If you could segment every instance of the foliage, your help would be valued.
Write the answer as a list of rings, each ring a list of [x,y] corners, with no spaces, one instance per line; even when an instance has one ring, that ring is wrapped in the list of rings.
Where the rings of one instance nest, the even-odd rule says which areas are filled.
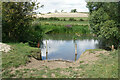
[[[31,33],[27,36],[29,36],[29,42],[28,40],[29,44],[33,47],[36,47],[37,44],[39,40],[40,42],[42,38],[42,33],[43,31],[41,27],[41,25],[35,24],[31,26],[32,28],[30,32],[28,33]]]
[[[3,2],[2,5],[2,15],[3,13],[2,18],[3,18],[2,20],[3,32],[2,30],[3,38],[3,42],[10,41],[20,42],[24,42],[28,41],[30,37],[29,35],[34,34],[32,31],[31,22],[32,20],[33,22],[32,14],[31,16],[33,9],[34,11],[37,7],[38,9],[38,5],[36,8],[36,3],[32,2]]]
[[[67,33],[72,34],[77,34],[75,33],[84,34],[90,34],[90,31],[87,25],[83,25],[85,26],[81,25],[81,26],[77,25],[73,26],[75,25],[65,25],[67,26],[61,25],[62,26],[58,25],[41,25],[41,27],[43,31],[44,34],[69,34]],[[68,27],[69,27],[69,28],[68,29]]]
[[[73,18],[69,18],[69,21],[77,21]]]
[[[77,17],[53,17],[47,18],[41,17],[39,18],[38,19],[38,20],[43,21],[87,21],[87,18],[81,17],[83,18],[79,17],[75,18]]]
[[[71,13],[73,13],[77,12],[77,9],[73,9],[72,8]]]
[[[79,19],[79,21],[85,21],[83,19]]]
[[[50,20],[54,20],[59,21],[60,19],[56,17],[52,17],[48,19]]]
[[[107,41],[109,41],[107,42],[111,44],[110,45],[108,46],[115,45],[117,47],[119,44],[120,46],[120,37],[117,35],[120,35],[120,20],[119,16],[120,16],[119,12],[120,2],[112,3],[107,3],[99,2],[101,3],[93,2],[88,2],[87,5],[88,9],[89,7],[90,14],[89,21],[92,32],[98,36],[98,37],[103,39]]]
[[[60,21],[54,20],[48,20],[50,19],[46,20],[39,20],[39,19],[34,21],[33,23],[40,23],[46,25],[61,25],[59,26],[63,25],[64,26],[69,24],[72,25],[88,25],[88,21],[87,20],[81,21],[77,20],[75,21],[71,21],[67,20],[70,18],[60,18]],[[78,19],[79,19],[79,18],[78,17]]]

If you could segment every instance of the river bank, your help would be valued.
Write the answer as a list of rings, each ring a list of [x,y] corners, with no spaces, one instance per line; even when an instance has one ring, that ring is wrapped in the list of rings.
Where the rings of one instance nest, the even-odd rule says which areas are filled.
[[[36,51],[38,49],[31,47],[29,47],[28,44],[19,43],[13,44],[14,43],[8,45],[11,45],[12,49],[9,53],[9,54],[3,52],[2,55],[2,63],[3,67],[2,70],[2,74],[3,78],[21,78],[19,77],[26,78],[32,78],[30,77],[37,78],[57,78],[93,78],[118,78],[118,50],[111,51],[107,51],[99,49],[91,49],[84,52],[77,61],[73,62],[63,61],[59,60],[57,61],[53,60],[51,61],[43,60],[45,61],[40,61],[28,56],[32,53],[30,52],[34,50]]]

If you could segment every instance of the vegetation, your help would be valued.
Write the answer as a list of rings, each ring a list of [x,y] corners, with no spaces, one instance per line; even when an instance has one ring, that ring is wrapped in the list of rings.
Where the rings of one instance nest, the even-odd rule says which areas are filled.
[[[64,25],[66,24],[62,25],[61,25],[57,23],[58,24],[54,24],[44,23],[42,21],[42,25],[41,23],[39,23],[36,25],[42,29],[42,33],[45,34],[59,34],[57,33],[61,34],[65,33],[66,34],[77,34],[75,33],[82,34],[90,34],[90,31],[88,26],[86,25],[66,25],[68,24]],[[70,26],[70,27],[69,28],[69,26]]]
[[[35,35],[38,34],[40,34],[36,36],[39,37],[41,37],[40,33],[41,32],[37,33],[38,29],[36,32],[36,27],[32,27],[31,24],[31,23],[33,20],[32,15],[29,15],[32,13],[33,9],[37,8],[36,5],[36,3],[32,2],[9,2],[11,3],[7,2],[3,2],[2,5],[2,22],[3,26],[2,24],[3,29],[2,34],[3,42],[13,41],[14,42],[25,42],[32,38],[35,38]]]
[[[27,42],[26,44],[20,43],[7,43],[12,46],[12,50],[8,53],[1,52],[3,53],[2,56],[2,69],[4,70],[8,69],[12,67],[19,67],[21,65],[26,65],[29,61],[30,58],[28,57],[30,56],[32,51],[34,51],[39,50],[39,49],[28,46]]]
[[[30,47],[26,44],[20,43],[22,44],[16,43],[12,43],[14,44],[8,44],[11,45],[13,49],[15,49],[15,51],[13,50],[12,52],[11,50],[9,54],[4,53],[2,59],[3,57],[3,65],[2,63],[3,69],[3,75],[2,73],[3,78],[15,77],[20,78],[41,78],[45,77],[50,78],[54,77],[59,78],[80,78],[78,77],[86,78],[118,78],[118,50],[110,51],[109,50],[109,54],[105,53],[101,53],[97,56],[99,59],[94,61],[94,64],[90,64],[90,63],[85,64],[84,61],[80,61],[78,65],[78,66],[75,67],[71,66],[67,68],[62,68],[50,69],[49,67],[45,66],[40,67],[40,69],[36,69],[34,68],[30,69],[26,68],[26,69],[23,68],[14,70],[14,67],[18,67],[19,66],[24,65],[29,61],[29,57],[27,56],[31,55],[31,51],[35,51],[38,50],[38,49]],[[98,54],[94,51],[103,51],[100,49],[101,50],[97,49],[98,50],[93,49],[95,50],[87,50],[92,54]]]
[[[100,3],[93,2],[89,2],[87,5],[88,9],[89,7],[90,14],[89,21],[91,28],[92,32],[98,36],[99,37],[103,39],[109,43],[109,47],[111,45],[115,45],[116,49],[120,44],[120,35],[119,37],[120,33],[120,17],[119,19],[120,15],[119,13],[120,9],[119,11],[120,7],[120,2],[112,3],[104,3],[100,2]]]
[[[79,34],[90,34],[90,30],[89,30],[87,18],[83,19],[85,18],[58,18],[54,17],[48,18],[44,18],[40,17],[42,18],[35,19],[33,23],[32,21],[33,26],[35,24],[41,28],[43,34],[59,34],[57,33],[61,34],[65,33],[66,34],[74,34],[78,33]],[[72,27],[67,27],[70,26]]]
[[[71,19],[74,19],[72,21],[88,21],[88,18],[86,17],[55,17],[45,18],[41,17],[39,18],[38,19],[38,20],[43,21],[43,20],[48,21],[71,21]]]
[[[80,26],[84,25],[88,25],[88,21],[36,21],[38,22],[45,25],[65,25],[63,26],[68,25],[82,25]]]
[[[72,8],[71,13],[73,13],[77,12],[77,9],[73,9]]]
[[[3,27],[3,32],[2,30],[3,38],[3,42],[14,42],[12,43],[6,43],[12,46],[12,50],[11,51],[7,53],[3,52],[2,55],[2,74],[3,78],[8,78],[12,77],[23,78],[23,77],[28,78],[40,78],[45,77],[49,78],[53,77],[60,78],[81,78],[79,77],[86,78],[118,78],[118,50],[110,51],[107,52],[109,53],[101,53],[97,55],[98,59],[99,60],[92,61],[95,63],[85,63],[85,61],[79,61],[79,62],[78,66],[70,66],[67,68],[61,68],[51,69],[45,65],[44,65],[38,69],[33,68],[31,69],[19,68],[17,67],[28,65],[26,64],[30,62],[30,58],[32,54],[40,50],[37,48],[33,48],[36,47],[38,42],[41,42],[40,44],[41,44],[42,36],[46,34],[62,34],[67,35],[65,34],[70,34],[75,35],[70,37],[70,38],[75,39],[79,36],[86,34],[90,34],[90,30],[88,24],[88,19],[86,18],[58,18],[54,17],[50,18],[33,18],[31,14],[34,9],[37,8],[36,5],[38,3],[28,2],[13,2],[7,3],[9,2],[3,2],[2,7],[3,16],[2,14]],[[90,13],[89,21],[90,23],[91,31],[98,36],[98,37],[104,39],[101,41],[107,40],[107,42],[108,46],[115,45],[116,49],[120,44],[120,18],[117,18],[120,16],[119,11],[120,3],[91,3],[91,2],[87,4],[88,9],[89,7]],[[97,49],[93,50],[88,50],[90,54],[98,54],[95,52],[98,51],[102,51],[102,49]],[[70,11],[74,13],[78,10],[74,9]],[[64,38],[60,37],[61,40],[64,40]],[[56,36],[52,36],[51,39],[52,39]],[[65,37],[68,39],[69,41],[69,37]],[[83,39],[82,37],[79,38]],[[113,10],[110,9],[112,8]],[[112,41],[113,43],[110,42]],[[17,42],[19,43],[14,43]],[[32,46],[34,47],[29,47]],[[16,68],[18,69],[13,69]]]

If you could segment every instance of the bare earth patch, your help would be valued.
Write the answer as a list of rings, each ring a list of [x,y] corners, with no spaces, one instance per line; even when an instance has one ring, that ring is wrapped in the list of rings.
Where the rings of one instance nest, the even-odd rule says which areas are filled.
[[[6,52],[6,53],[10,51],[11,50],[11,46],[0,42],[0,52]]]
[[[94,64],[95,61],[100,59],[98,58],[100,57],[96,57],[100,54],[106,54],[106,55],[110,53],[104,50],[101,51],[94,51],[94,53],[89,52],[91,51],[86,51],[86,52],[82,54],[78,60],[74,62],[70,62],[61,60],[62,61],[58,60],[59,61],[53,60],[49,61],[45,60],[43,61],[39,61],[33,58],[31,58],[31,62],[27,64],[25,65],[27,66],[21,66],[17,68],[13,68],[12,71],[13,73],[15,70],[26,69],[35,69],[40,70],[45,69],[45,67],[49,68],[50,69],[65,68],[74,67],[74,68],[80,66],[80,64]],[[74,69],[74,71],[77,71],[79,69]],[[55,76],[53,74],[50,76]],[[82,63],[79,62],[82,61]],[[65,72],[60,72],[63,73]]]

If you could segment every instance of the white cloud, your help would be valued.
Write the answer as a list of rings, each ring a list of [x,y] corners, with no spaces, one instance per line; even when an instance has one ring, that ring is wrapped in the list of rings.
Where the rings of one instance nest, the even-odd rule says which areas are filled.
[[[88,12],[89,11],[87,7],[86,9],[86,4],[88,4],[84,1],[86,0],[37,0],[42,4],[40,5],[44,5],[44,8],[39,8],[37,11],[44,13],[51,12],[55,12],[53,11],[58,10],[60,12],[62,10],[64,10],[66,12],[70,12],[72,8],[73,9],[77,9],[78,12]]]

